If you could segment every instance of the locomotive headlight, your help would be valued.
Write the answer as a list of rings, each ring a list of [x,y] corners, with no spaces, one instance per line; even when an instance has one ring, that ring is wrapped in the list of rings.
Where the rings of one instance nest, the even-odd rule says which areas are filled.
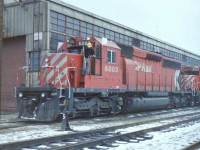
[[[45,61],[45,67],[48,67],[49,65],[49,58],[46,58]]]
[[[23,94],[22,92],[19,92],[18,95],[20,98],[24,95]]]
[[[47,95],[44,93],[45,92],[41,93],[41,97],[43,98]]]

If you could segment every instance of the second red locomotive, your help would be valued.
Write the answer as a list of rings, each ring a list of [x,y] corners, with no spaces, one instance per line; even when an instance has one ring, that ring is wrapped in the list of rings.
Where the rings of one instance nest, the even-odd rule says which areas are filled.
[[[165,57],[160,54],[139,49],[140,48],[115,43],[103,38],[91,37],[89,38],[75,37],[66,42],[58,49],[58,53],[49,53],[44,55],[41,60],[41,65],[38,86],[29,86],[28,82],[23,82],[23,86],[20,86],[17,90],[17,98],[19,118],[30,119],[45,121],[51,121],[56,119],[62,113],[65,106],[72,117],[81,116],[95,116],[105,114],[128,112],[147,110],[158,109],[170,107],[192,106],[199,104],[199,68],[197,67],[188,73],[186,68],[181,69],[181,63],[175,60]],[[88,49],[87,44],[95,51],[86,57],[86,53]],[[32,72],[26,71],[27,75]],[[189,81],[193,78],[192,82]]]

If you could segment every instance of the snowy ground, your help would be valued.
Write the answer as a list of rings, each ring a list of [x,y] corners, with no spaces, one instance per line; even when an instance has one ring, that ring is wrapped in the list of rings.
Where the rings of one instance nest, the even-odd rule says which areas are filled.
[[[148,133],[151,135],[153,135],[153,139],[151,140],[142,141],[138,143],[132,143],[118,144],[119,146],[115,148],[108,148],[111,150],[153,150],[179,150],[185,147],[186,146],[190,145],[190,143],[193,143],[200,140],[200,133],[199,135],[200,127],[200,122],[196,123],[187,127],[179,128],[178,127],[175,131],[167,132],[160,131]]]
[[[200,130],[200,123],[196,123],[190,126],[182,128],[178,128],[177,130],[170,132],[164,133],[160,131],[161,132],[155,132],[149,133],[154,136],[152,140],[143,141],[139,143],[131,143],[119,144],[119,147],[114,148],[110,148],[110,149],[129,150],[135,149],[140,150],[147,150],[151,149],[158,150],[163,150],[180,149],[185,145],[194,141],[200,139],[200,135],[198,133]],[[35,125],[20,127],[20,131],[19,131],[14,128],[10,128],[10,132],[6,133],[2,131],[0,131],[0,144],[5,143],[21,140],[25,140],[29,139],[47,137],[45,136],[50,136],[66,134],[71,133],[68,131],[59,131],[60,129],[61,124],[59,123],[55,123],[57,124],[39,125],[35,124]],[[113,116],[115,117],[99,118],[94,118],[90,120],[74,120],[70,121],[70,127],[74,130],[79,131],[83,131],[112,126],[126,123],[133,122],[135,117],[135,115],[127,115],[125,118],[121,117]],[[125,129],[123,132],[140,130],[144,128],[150,127],[154,124],[145,124],[147,125],[143,125]],[[6,122],[8,121],[4,118],[2,118],[0,119]],[[11,115],[10,118],[12,120],[15,115]],[[158,118],[162,116],[163,115],[160,115],[155,118]],[[173,114],[179,114],[179,112],[177,112]],[[171,115],[164,115],[165,117]],[[180,113],[184,115],[184,112]],[[137,114],[138,117],[141,114]],[[113,120],[117,120],[118,121],[113,121]],[[165,122],[160,122],[163,123],[167,123]]]
[[[138,143],[129,143],[119,142],[122,144],[116,143],[116,144],[120,146],[113,148],[108,148],[111,150],[151,150],[149,149],[154,150],[179,150],[181,149],[190,143],[192,143],[197,140],[200,140],[200,136],[198,131],[200,131],[200,123],[196,123],[187,127],[181,128],[177,128],[175,131],[167,132],[160,131],[148,133],[151,135],[153,135],[153,139],[151,140],[142,141]],[[39,137],[40,134],[44,136],[44,133],[46,133],[46,135],[50,135],[55,134],[53,135],[60,134],[62,134],[61,132],[58,133],[58,131],[53,131],[49,129],[46,129],[46,130],[36,133],[35,131],[31,133],[29,133],[29,136],[31,136],[34,138],[35,136]],[[26,138],[27,137],[27,133],[25,131],[24,133],[22,132],[19,136],[20,139],[25,137]],[[130,132],[131,130],[130,131],[131,128],[126,129]],[[10,137],[13,141],[12,135],[10,135]],[[66,133],[67,132],[66,130],[63,134]],[[135,130],[134,127],[133,130]],[[85,150],[87,149],[86,147]]]

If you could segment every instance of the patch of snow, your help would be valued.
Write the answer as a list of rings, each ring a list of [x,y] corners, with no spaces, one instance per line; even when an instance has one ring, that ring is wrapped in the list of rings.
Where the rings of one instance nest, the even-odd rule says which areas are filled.
[[[200,123],[194,123],[189,126],[188,124],[183,126],[185,128],[178,128],[174,131],[163,133],[163,131],[157,132],[152,132],[149,134],[153,135],[153,139],[149,140],[143,141],[139,143],[117,144],[119,149],[126,149],[124,150],[133,149],[163,149],[163,142],[165,145],[166,149],[177,149],[169,145],[175,145],[180,149],[182,144],[183,145],[196,139],[200,139],[200,135],[196,134],[200,129]],[[10,128],[8,133],[0,133],[0,144],[18,141],[34,139],[34,138],[51,137],[51,136],[67,134],[74,132],[72,131],[59,131],[61,123],[53,125],[49,124],[50,125],[37,125],[37,124],[29,126],[20,127],[20,132],[18,128]],[[79,131],[86,131],[119,125],[130,123],[137,122],[145,119],[142,117],[138,117],[132,114],[125,117],[120,116],[96,118],[89,120],[70,120],[69,124],[72,130]],[[167,123],[172,122],[172,120],[168,121],[163,121],[155,123],[150,123],[148,124],[135,126],[127,128],[114,131],[115,133],[120,132],[127,133],[144,129],[149,128],[156,125],[156,126]],[[199,112],[196,110],[191,110],[192,111],[178,112],[174,112],[170,114],[165,114],[147,117],[150,119],[153,118],[158,118],[174,116],[182,114],[186,114],[190,112]],[[173,121],[177,121],[179,119],[174,119]],[[186,133],[190,131],[190,134]],[[116,147],[111,149],[117,149]],[[178,142],[182,143],[179,145]],[[23,149],[26,150],[31,150],[29,149]]]
[[[109,148],[109,150],[130,150],[134,149],[141,150],[147,150],[151,149],[160,150],[164,150],[181,149],[190,144],[188,143],[194,143],[197,139],[199,142],[200,138],[200,134],[197,132],[195,131],[200,131],[200,123],[199,123],[194,124],[194,125],[182,128],[178,128],[174,131],[163,133],[162,131],[154,132],[147,133],[153,136],[153,139],[149,140],[141,141],[138,143],[119,144],[119,146],[114,148]]]

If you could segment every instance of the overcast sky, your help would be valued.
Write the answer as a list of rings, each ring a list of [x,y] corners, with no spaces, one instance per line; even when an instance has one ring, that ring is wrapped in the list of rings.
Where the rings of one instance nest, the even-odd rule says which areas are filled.
[[[69,4],[70,4],[88,11],[116,22],[147,34],[167,42],[187,50],[200,55],[200,0],[62,0]]]

